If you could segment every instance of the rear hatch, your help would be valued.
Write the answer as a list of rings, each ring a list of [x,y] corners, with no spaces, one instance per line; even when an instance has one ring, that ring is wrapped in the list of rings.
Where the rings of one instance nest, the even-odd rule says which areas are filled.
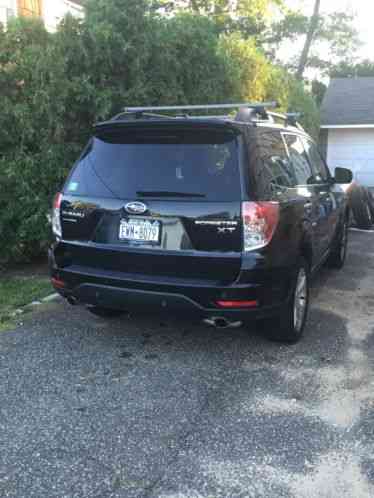
[[[69,245],[70,264],[88,266],[111,271],[177,278],[211,280],[228,283],[235,280],[240,270],[242,245],[241,208],[241,187],[239,162],[241,141],[236,129],[220,124],[206,126],[201,123],[179,124],[173,123],[116,124],[100,126],[76,165],[66,183],[61,208],[63,240]]]

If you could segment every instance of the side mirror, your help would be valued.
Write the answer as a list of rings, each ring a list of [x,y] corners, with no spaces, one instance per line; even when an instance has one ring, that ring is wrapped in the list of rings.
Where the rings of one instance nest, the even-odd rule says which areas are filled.
[[[352,171],[346,168],[337,167],[335,170],[335,177],[334,179],[335,183],[340,184],[347,184],[351,183],[353,179],[353,175]]]

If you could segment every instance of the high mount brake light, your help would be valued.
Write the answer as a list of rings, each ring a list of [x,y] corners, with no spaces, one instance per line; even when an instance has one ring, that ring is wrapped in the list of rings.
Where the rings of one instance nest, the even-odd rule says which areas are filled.
[[[61,214],[60,209],[61,207],[62,195],[61,193],[57,193],[54,199],[53,205],[52,216],[52,229],[55,236],[60,238],[62,237]]]
[[[275,202],[244,202],[242,205],[242,210],[244,245],[244,251],[246,252],[262,248],[269,244],[273,236],[279,221],[279,204]]]

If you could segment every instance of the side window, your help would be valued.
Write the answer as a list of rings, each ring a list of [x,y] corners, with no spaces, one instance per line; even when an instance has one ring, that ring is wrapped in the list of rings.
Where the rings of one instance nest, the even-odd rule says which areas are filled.
[[[257,153],[258,153],[259,164],[256,181],[257,186],[263,199],[275,199],[288,188],[293,188],[296,184],[296,180],[293,168],[288,156],[286,148],[280,132],[276,132],[267,130],[259,130],[257,139],[258,147]]]
[[[291,160],[294,168],[296,179],[297,185],[309,185],[314,183],[315,181],[311,166],[304,148],[302,141],[299,136],[295,135],[288,134],[284,134],[284,138],[286,142]]]
[[[325,183],[329,180],[330,176],[328,169],[322,158],[316,145],[310,140],[304,139],[303,141],[308,155],[310,159],[314,172],[316,183]]]

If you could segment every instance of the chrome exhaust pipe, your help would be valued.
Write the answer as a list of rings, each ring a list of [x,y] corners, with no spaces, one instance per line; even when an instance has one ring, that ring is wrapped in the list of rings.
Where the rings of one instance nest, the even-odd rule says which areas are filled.
[[[242,322],[240,321],[232,322],[222,317],[211,317],[213,318],[204,319],[203,322],[208,325],[214,327],[218,329],[234,328],[238,328],[242,326]]]

